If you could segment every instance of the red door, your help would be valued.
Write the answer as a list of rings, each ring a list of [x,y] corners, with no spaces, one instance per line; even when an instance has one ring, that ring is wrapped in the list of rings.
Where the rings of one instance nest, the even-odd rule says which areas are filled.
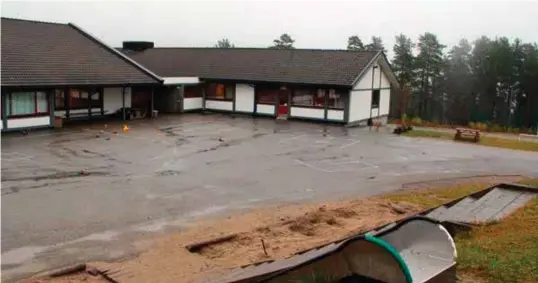
[[[279,90],[278,103],[278,116],[288,116],[289,107],[288,96],[288,90],[283,89],[285,90]]]

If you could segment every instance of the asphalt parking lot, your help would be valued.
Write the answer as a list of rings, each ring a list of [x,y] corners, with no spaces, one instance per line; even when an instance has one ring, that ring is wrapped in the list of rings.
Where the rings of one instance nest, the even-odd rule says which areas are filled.
[[[514,174],[538,176],[538,153],[493,148],[455,142],[394,136],[385,131],[371,132],[364,128],[346,128],[341,126],[292,121],[275,121],[270,119],[191,114],[180,116],[165,116],[157,120],[131,122],[129,132],[118,131],[116,126],[80,126],[59,132],[32,132],[26,136],[10,134],[2,137],[2,280],[12,280],[39,271],[79,261],[116,259],[131,255],[144,248],[137,243],[140,237],[182,229],[187,221],[236,210],[252,208],[266,204],[302,202],[321,199],[326,200],[374,195],[398,189],[404,183],[437,178],[486,174]]]

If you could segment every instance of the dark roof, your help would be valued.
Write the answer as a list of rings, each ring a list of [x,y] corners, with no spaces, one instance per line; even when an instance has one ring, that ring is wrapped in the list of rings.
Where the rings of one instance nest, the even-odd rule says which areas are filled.
[[[2,18],[1,23],[1,86],[40,86],[63,85],[121,85],[158,83],[159,79],[114,49],[107,46],[72,24],[61,24]]]
[[[210,48],[152,48],[141,52],[123,51],[128,56],[162,77],[170,77],[193,76],[208,79],[223,79],[249,81],[256,81],[334,85],[351,86],[354,80],[378,53],[374,52],[360,52],[341,50],[328,50],[294,49],[288,50],[249,48],[232,48],[228,49]]]

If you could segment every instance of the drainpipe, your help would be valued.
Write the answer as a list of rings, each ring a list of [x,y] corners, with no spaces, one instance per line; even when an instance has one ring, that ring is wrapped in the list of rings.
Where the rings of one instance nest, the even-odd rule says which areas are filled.
[[[122,87],[122,120],[124,121],[126,120],[125,105],[125,87]]]
[[[50,119],[50,125],[54,127],[55,123],[55,113],[54,115],[55,109],[55,90],[53,90],[47,92],[48,98]]]
[[[7,95],[1,95],[2,103],[2,110],[1,114],[2,122],[2,131],[5,131],[7,128],[7,115],[6,110],[8,105],[6,101],[7,101]],[[4,91],[1,92],[4,93]]]
[[[151,93],[150,110],[150,118],[154,119],[153,115],[154,116],[153,112],[154,110],[154,87],[151,88]]]

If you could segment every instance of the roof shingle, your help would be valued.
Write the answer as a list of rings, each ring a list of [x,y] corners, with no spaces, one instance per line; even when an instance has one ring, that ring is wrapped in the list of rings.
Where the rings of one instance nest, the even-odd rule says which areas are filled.
[[[60,24],[2,18],[1,23],[1,86],[40,86],[63,85],[120,85],[158,83],[158,79],[143,70],[98,42],[91,37],[70,24]]]
[[[152,48],[141,52],[123,51],[126,55],[162,77],[194,76],[207,79],[220,79],[273,82],[316,84],[351,86],[354,80],[376,55],[378,52],[360,52],[340,50],[291,49],[287,50],[252,48],[231,48],[227,49],[211,48]]]

